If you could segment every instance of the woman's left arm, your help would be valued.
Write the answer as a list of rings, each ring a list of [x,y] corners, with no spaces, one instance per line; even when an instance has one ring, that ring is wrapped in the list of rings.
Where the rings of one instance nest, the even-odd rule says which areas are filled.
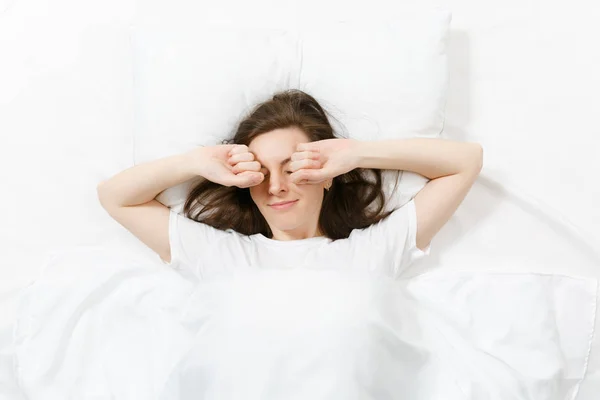
[[[450,175],[465,171],[478,171],[482,168],[483,149],[480,144],[472,142],[462,142],[445,139],[423,138],[407,138],[391,140],[371,141],[361,141],[355,142],[354,150],[356,154],[357,168],[368,168],[412,171],[431,179]]]
[[[408,139],[361,142],[355,146],[357,167],[366,168],[407,170],[415,172],[431,179],[417,194],[414,198],[417,222],[416,241],[416,247],[423,251],[429,246],[432,239],[453,215],[467,195],[478,176],[483,165],[483,148],[479,143],[453,141],[444,139],[422,138],[408,138]]]
[[[483,165],[483,149],[480,144],[472,142],[462,142],[445,139],[423,138],[406,138],[391,140],[369,141],[360,141],[352,139],[329,139],[313,142],[298,144],[296,151],[291,157],[291,178],[294,183],[319,183],[345,173],[355,168],[403,170],[415,172],[431,180],[414,197],[417,219],[416,246],[423,251],[434,236],[451,217],[461,204],[477,178]]]

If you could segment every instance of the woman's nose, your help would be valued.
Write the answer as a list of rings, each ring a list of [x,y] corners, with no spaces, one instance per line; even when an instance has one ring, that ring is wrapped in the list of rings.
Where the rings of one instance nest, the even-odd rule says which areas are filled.
[[[273,194],[280,192],[281,190],[285,190],[287,189],[287,185],[286,178],[281,174],[270,174],[269,180],[269,191]]]

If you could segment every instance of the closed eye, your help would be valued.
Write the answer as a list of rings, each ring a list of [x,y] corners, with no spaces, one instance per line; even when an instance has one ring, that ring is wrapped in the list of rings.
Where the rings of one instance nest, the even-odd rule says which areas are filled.
[[[267,172],[263,172],[264,177],[267,177],[269,174]],[[292,175],[293,171],[285,171],[286,173],[290,175],[291,173]]]

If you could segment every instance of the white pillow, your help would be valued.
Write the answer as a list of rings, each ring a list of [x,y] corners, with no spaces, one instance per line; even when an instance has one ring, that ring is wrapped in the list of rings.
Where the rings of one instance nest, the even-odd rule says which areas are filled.
[[[314,96],[343,126],[334,119],[330,121],[338,133],[362,140],[416,137],[439,137],[443,129],[447,83],[446,45],[451,13],[443,8],[416,8],[410,7],[381,22],[356,20],[348,21],[332,19],[316,26],[304,22],[302,13],[290,14],[285,28],[277,18],[272,24],[261,21],[252,26],[230,19],[197,21],[187,12],[185,17],[151,17],[139,22],[132,28],[135,86],[135,164],[186,151],[199,144],[212,145],[232,136],[243,114],[256,104],[270,98],[276,92],[290,88],[298,88]],[[397,191],[390,199],[387,209],[406,204],[429,180],[414,172],[403,171]],[[156,199],[180,213],[191,185],[201,177],[163,191]],[[392,173],[385,171],[384,189],[389,196],[395,182],[390,179]],[[245,21],[253,20],[248,14]]]
[[[294,65],[296,39],[291,32],[282,29],[233,27],[216,24],[204,24],[200,26],[165,27],[158,25],[133,26],[134,61],[135,123],[136,129],[135,162],[147,161],[163,156],[168,152],[189,149],[196,145],[213,145],[233,135],[235,127],[243,112],[254,104],[268,99],[273,92],[285,89],[288,83],[290,66]]]

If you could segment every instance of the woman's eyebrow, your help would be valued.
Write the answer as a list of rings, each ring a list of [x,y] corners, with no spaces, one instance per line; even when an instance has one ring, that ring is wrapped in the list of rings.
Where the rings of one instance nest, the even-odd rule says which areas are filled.
[[[282,166],[286,164],[291,161],[291,157],[289,157],[285,159],[280,162],[280,166]],[[258,160],[260,164],[264,166],[264,165],[262,161]]]

